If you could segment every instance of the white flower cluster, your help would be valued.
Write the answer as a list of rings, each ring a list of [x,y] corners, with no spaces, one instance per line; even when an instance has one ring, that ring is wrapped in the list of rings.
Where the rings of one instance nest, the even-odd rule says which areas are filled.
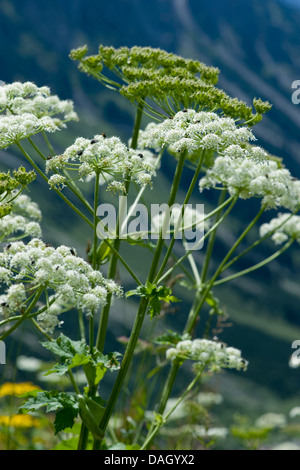
[[[11,213],[0,219],[0,241],[13,241],[13,240],[27,237],[40,238],[41,236],[41,228],[39,223],[42,217],[41,212],[37,204],[31,200],[29,196],[21,194],[13,200],[13,207]],[[14,196],[15,191],[13,191],[11,196]]]
[[[275,218],[274,218],[268,223],[264,223],[260,228],[260,236],[263,237],[269,233],[272,232],[271,238],[276,245],[281,244],[285,242],[290,238],[296,239],[299,244],[300,242],[300,216],[296,215],[291,216],[290,214],[286,213],[284,214],[280,214]]]
[[[212,392],[201,392],[195,397],[195,401],[205,407],[209,407],[213,405],[218,405],[222,403],[223,401],[223,396],[220,394]]]
[[[198,438],[214,440],[221,439],[225,439],[229,433],[228,429],[224,427],[212,427],[208,429],[205,426],[201,425],[195,425],[193,429],[193,432]]]
[[[271,429],[279,427],[283,427],[288,423],[284,414],[278,413],[269,412],[262,415],[260,417],[256,419],[255,424],[257,427]]]
[[[64,322],[59,320],[58,316],[67,311],[72,310],[74,305],[70,301],[70,299],[63,299],[62,297],[58,297],[52,294],[49,298],[48,308],[44,311],[38,315],[38,321],[39,325],[43,328],[43,330],[49,333],[53,333],[55,327],[60,327]]]
[[[92,315],[101,305],[105,304],[107,295],[112,292],[118,296],[122,294],[122,290],[113,280],[106,280],[100,272],[93,270],[91,266],[81,258],[76,256],[75,251],[71,248],[64,246],[56,248],[47,245],[39,239],[33,239],[27,244],[16,242],[9,244],[0,255],[0,282],[8,284],[7,292],[0,296],[0,314],[7,317],[16,313],[26,300],[26,283],[30,283],[30,289],[42,287],[46,290],[51,292],[60,303],[68,304],[69,308],[81,308],[88,314]],[[57,310],[53,305],[52,310],[48,309],[47,314],[56,316]]]
[[[261,149],[254,147],[251,151],[240,148],[238,149],[234,146],[227,149],[222,156],[217,157],[212,167],[207,170],[206,174],[200,181],[199,187],[201,192],[204,188],[219,187],[226,188],[231,195],[239,194],[239,198],[246,199],[252,197],[257,197],[262,198],[262,204],[269,208],[283,207],[292,210],[300,204],[300,182],[293,179],[289,171],[284,168],[279,168],[277,163],[273,160],[257,161],[259,155],[261,155]]]
[[[293,419],[300,416],[300,407],[298,406],[296,406],[291,409],[289,413],[289,417]]]
[[[15,82],[11,84],[2,84],[0,87],[0,112],[10,110],[16,100],[20,98],[24,99],[28,99],[37,96],[41,96],[45,97],[50,95],[50,90],[47,86],[39,87],[35,84],[31,82],[27,82],[23,83],[19,82]]]
[[[58,155],[50,159],[46,163],[46,172],[52,171],[56,172],[55,177],[50,178],[49,182],[52,186],[56,184],[63,184],[65,181],[58,172],[63,169],[73,170],[77,170],[80,178],[89,180],[99,173],[101,182],[113,182],[112,189],[120,188],[115,183],[123,180],[126,175],[130,176],[132,180],[143,186],[151,183],[152,176],[155,175],[155,160],[152,153],[148,151],[143,152],[127,148],[118,137],[107,138],[103,135],[97,135],[91,140],[83,138],[78,138],[72,146],[68,147],[62,155]]]
[[[178,112],[175,116],[158,124],[150,123],[144,131],[140,131],[139,136],[138,144],[140,148],[148,147],[149,148],[159,149],[166,146],[171,153],[177,153],[186,150],[188,155],[192,155],[196,152],[202,149],[213,150],[220,153],[227,147],[231,145],[237,145],[243,142],[247,142],[256,139],[250,129],[246,127],[237,127],[234,120],[230,118],[221,117],[212,112],[198,112],[190,109]]]
[[[32,136],[42,131],[50,132],[54,132],[65,126],[65,122],[72,120],[78,120],[78,116],[74,110],[74,106],[72,100],[60,100],[58,96],[50,94],[50,89],[47,87],[39,87],[31,82],[20,83],[19,81],[13,83],[0,86],[0,113],[6,113],[0,116],[0,149],[5,148],[12,144],[17,143],[21,140]]]
[[[206,367],[211,371],[216,372],[224,368],[231,368],[239,370],[244,370],[247,368],[248,362],[241,357],[241,351],[232,347],[225,347],[222,343],[205,339],[197,339],[193,340],[186,340],[178,342],[175,348],[169,348],[166,353],[167,360],[191,360],[196,362],[199,367]]]
[[[273,446],[270,450],[274,451],[298,451],[300,450],[300,446],[299,445],[295,443],[290,441],[287,441],[282,443],[275,445],[277,446]]]
[[[180,436],[185,435],[189,435],[201,440],[206,439],[210,441],[214,440],[225,439],[229,433],[228,429],[224,427],[216,427],[208,428],[203,425],[195,424],[188,424],[180,426],[172,427],[163,427],[160,431],[162,435],[176,437],[180,438]],[[168,420],[173,416],[171,415]]]
[[[70,100],[60,100],[57,95],[51,95],[49,87],[39,87],[31,82],[19,83],[21,82],[14,82],[14,83],[4,85],[0,87],[0,112],[5,112],[8,114],[16,115],[31,114],[39,118],[45,117],[46,116],[53,117],[55,124],[59,127],[63,127],[65,122],[72,120],[78,120],[78,116],[74,109],[74,103]]]
[[[39,118],[32,114],[28,113],[25,113],[21,115],[0,116],[0,149],[5,148],[12,144],[18,143],[23,139],[30,137],[42,131],[53,132],[60,129],[59,128],[53,119],[47,115]]]

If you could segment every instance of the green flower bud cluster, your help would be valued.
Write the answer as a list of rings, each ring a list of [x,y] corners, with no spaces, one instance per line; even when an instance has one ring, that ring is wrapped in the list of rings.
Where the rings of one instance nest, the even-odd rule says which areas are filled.
[[[36,173],[32,170],[27,172],[25,168],[24,167],[20,167],[17,169],[13,170],[13,177],[15,180],[17,182],[23,186],[26,186],[35,180],[36,176]]]
[[[98,55],[87,56],[88,49],[86,45],[70,52],[70,57],[74,60],[78,60],[80,70],[92,76],[107,86],[119,90],[122,95],[135,104],[144,104],[152,115],[158,115],[163,118],[167,115],[172,116],[183,108],[192,108],[198,111],[205,110],[219,112],[224,115],[248,124],[252,126],[261,120],[263,115],[271,109],[271,104],[255,98],[251,107],[244,102],[230,96],[215,86],[218,81],[219,69],[205,65],[201,62],[184,58],[157,48],[143,47],[122,47],[117,49],[100,45]],[[118,78],[117,82],[110,79],[103,72],[104,67],[113,72]],[[151,104],[151,100],[161,108],[162,114]]]

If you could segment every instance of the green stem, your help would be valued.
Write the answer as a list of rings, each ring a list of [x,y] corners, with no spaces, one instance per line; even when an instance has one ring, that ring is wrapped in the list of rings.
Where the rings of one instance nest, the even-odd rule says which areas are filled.
[[[226,201],[226,205],[230,201],[231,203],[229,207],[223,215],[218,221],[217,223],[212,226],[202,238],[199,242],[203,242],[210,234],[212,232],[219,226],[231,211],[237,200],[237,196],[232,197]],[[173,266],[162,276],[160,278],[157,283],[160,283],[165,279],[195,250],[189,250],[180,258],[179,258]],[[218,209],[219,212],[222,208],[221,205]],[[217,209],[216,211],[212,211],[217,214]],[[224,202],[223,207],[225,204]]]
[[[30,304],[24,313],[15,324],[0,337],[0,340],[4,340],[7,337],[23,323],[26,319],[32,310],[35,306],[41,295],[44,288],[40,287],[37,291],[35,295]]]
[[[94,219],[93,234],[93,247],[92,266],[95,271],[97,264],[97,250],[98,246],[97,227],[97,212],[99,196],[99,183],[100,175],[98,172],[95,179],[94,196],[94,208],[93,215]],[[92,314],[89,319],[89,332],[90,348],[90,352],[93,356],[94,348],[94,314]]]
[[[206,297],[218,276],[221,272],[227,261],[231,256],[237,247],[246,236],[262,214],[265,208],[263,206],[258,214],[251,222],[238,239],[221,263],[215,274],[204,290],[204,292],[198,291],[195,297],[193,304],[189,313],[184,332],[185,333],[191,334],[200,311],[205,301]],[[157,411],[161,414],[163,413],[167,402],[171,394],[174,383],[180,367],[175,363],[173,363],[167,378]],[[219,220],[217,223],[218,224],[224,220],[225,213]],[[234,204],[236,201],[236,197],[233,202]],[[226,213],[230,213],[228,209]],[[151,427],[149,432],[152,432]]]
[[[55,152],[53,147],[45,131],[42,131],[42,134],[46,144],[49,150],[53,157],[55,154]]]
[[[273,254],[264,260],[246,269],[222,279],[218,281],[214,282],[214,286],[220,285],[225,283],[229,281],[240,277],[256,270],[260,268],[274,260],[278,257],[285,251],[289,248],[294,241],[294,239],[290,239],[280,250],[278,250]]]
[[[120,392],[129,367],[130,365],[139,336],[141,330],[148,305],[148,300],[144,298],[141,298],[138,311],[135,320],[130,337],[117,378],[107,404],[103,418],[100,424],[100,428],[104,434]],[[168,204],[170,208],[174,203],[179,186],[185,158],[185,152],[182,152],[178,161],[172,186]],[[153,282],[160,256],[164,243],[162,231],[157,244],[148,276],[148,282]]]
[[[54,191],[72,208],[86,223],[92,227],[93,227],[93,224],[79,209],[70,201],[68,199],[63,193],[55,188],[54,187]],[[42,171],[31,158],[28,154],[23,148],[20,143],[15,144],[17,145],[17,146],[20,150],[28,161],[41,177],[48,183],[48,179],[44,173]]]
[[[190,383],[183,394],[182,394],[167,414],[163,416],[161,422],[155,425],[154,429],[151,432],[146,438],[145,442],[144,443],[139,450],[143,450],[147,449],[159,431],[163,424],[165,424],[169,417],[186,397],[201,377],[203,371],[202,369]]]
[[[78,443],[77,450],[85,450],[87,446],[89,433],[88,428],[84,425],[82,424]]]
[[[202,269],[201,274],[201,282],[205,282],[206,277],[214,245],[218,226],[216,226],[215,230],[212,231],[209,238],[205,259]],[[225,199],[226,194],[228,190],[223,190],[220,195],[219,202],[218,206],[221,206]],[[221,216],[221,211],[219,211],[216,215],[215,220],[215,224],[218,222]]]
[[[187,193],[185,198],[183,204],[181,212],[181,217],[179,217],[179,221],[184,215],[185,206],[189,201],[191,196],[198,179],[204,159],[205,155],[205,151],[203,150],[198,163],[196,170],[194,174]],[[164,270],[171,255],[176,238],[175,237],[176,233],[175,232],[170,243],[163,261],[155,279],[154,282],[157,282]]]
[[[36,321],[32,317],[31,321],[35,327],[43,336],[47,338],[48,341],[54,341],[52,337],[46,333]],[[75,391],[78,396],[80,393],[80,391],[77,385],[72,371],[70,369],[68,372],[68,375]]]
[[[221,272],[224,266],[230,258],[231,256],[250,231],[261,216],[265,209],[263,205],[258,213],[236,241],[232,247],[224,258],[211,279],[206,286],[201,296],[201,299],[199,303],[198,307],[195,312],[190,312],[184,332],[185,333],[191,334],[193,330],[199,313],[205,301],[206,297],[210,291]]]
[[[137,108],[133,132],[131,143],[131,147],[132,149],[136,149],[137,147],[139,131],[140,129],[143,112],[143,107],[140,103]]]
[[[86,208],[91,214],[93,214],[93,210],[89,203],[83,195],[79,189],[74,183],[71,178],[67,170],[63,170],[63,174],[67,177],[66,185],[80,201]],[[39,154],[41,158],[45,161],[47,160],[46,156],[44,155],[32,140],[31,138],[28,138],[28,140],[37,153]],[[44,135],[44,136],[48,147],[48,142],[49,144],[51,149],[53,150],[51,152],[54,156],[54,151],[46,135]]]
[[[29,139],[27,139],[35,150],[45,162],[48,159],[45,156],[40,150],[30,137],[27,138]]]
[[[229,268],[229,267],[237,261],[244,256],[250,251],[272,236],[273,234],[283,226],[298,212],[299,208],[296,209],[296,210],[289,214],[289,215],[286,220],[285,220],[280,224],[260,238],[236,256],[223,266],[222,272]]]
[[[107,302],[103,308],[99,323],[96,342],[96,346],[99,351],[103,352],[105,344],[106,335],[109,316],[112,298],[111,293],[107,298]],[[111,258],[107,276],[110,279],[114,279],[116,274],[117,268],[118,255],[121,241],[118,235],[120,230],[119,223],[119,218],[117,224],[117,237],[112,245],[110,244],[111,247],[113,247],[113,254]],[[136,149],[137,148],[138,136],[140,128],[143,112],[143,108],[140,104],[137,109],[133,131],[131,143],[131,148]],[[140,282],[126,263],[123,263],[125,267],[133,277],[137,281],[140,286]],[[129,189],[130,180],[126,178],[126,182],[125,184],[127,193]]]

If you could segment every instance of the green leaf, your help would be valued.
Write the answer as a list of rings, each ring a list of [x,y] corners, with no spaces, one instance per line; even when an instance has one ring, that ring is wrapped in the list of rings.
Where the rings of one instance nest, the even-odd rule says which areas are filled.
[[[19,409],[19,410],[23,412],[36,411],[42,408],[42,407],[46,407],[46,413],[55,412],[63,408],[72,407],[78,410],[78,405],[76,396],[69,393],[63,392],[54,391],[41,391],[37,393],[32,394],[33,396],[26,401]]]
[[[222,309],[220,308],[219,304],[219,300],[210,292],[206,297],[206,299],[205,300],[208,305],[212,307],[209,313],[212,315],[212,314],[223,315],[224,313]]]
[[[56,364],[43,375],[46,376],[47,376],[51,374],[55,373],[61,376],[65,374],[68,370],[68,365],[66,364],[58,364],[58,363]]]
[[[167,333],[164,334],[157,337],[153,340],[155,344],[162,345],[173,346],[180,342],[180,341],[190,339],[190,335],[187,334],[181,335],[171,330],[167,330]]]
[[[48,412],[55,411],[63,407],[59,399],[59,391],[42,391],[37,393],[32,397],[27,400],[19,409],[24,412],[32,411],[36,411],[43,407],[47,407],[46,411]]]
[[[101,264],[99,265],[105,264],[108,260],[111,254],[111,249],[109,245],[104,241],[103,240],[100,244],[100,245],[97,252],[97,264]],[[111,242],[109,239],[108,241],[111,243]]]
[[[74,421],[78,414],[78,409],[74,408],[70,406],[68,406],[56,412],[56,417],[54,423],[55,430],[55,434],[65,429],[74,425]]]
[[[99,427],[101,421],[105,410],[105,408],[94,399],[87,397],[80,396],[79,401],[79,411],[81,418],[83,422],[96,439],[102,439],[103,435]]]
[[[43,342],[42,345],[47,349],[64,361],[68,359],[72,359],[76,354],[83,355],[89,350],[84,340],[78,341],[74,341],[61,333],[60,336],[54,341]]]
[[[164,286],[158,286],[147,281],[144,286],[139,286],[137,289],[126,292],[126,297],[129,297],[133,295],[137,295],[141,297],[147,298],[149,303],[148,313],[152,319],[160,314],[161,306],[161,302],[168,303],[175,302],[179,302],[179,299],[172,295],[171,288]]]

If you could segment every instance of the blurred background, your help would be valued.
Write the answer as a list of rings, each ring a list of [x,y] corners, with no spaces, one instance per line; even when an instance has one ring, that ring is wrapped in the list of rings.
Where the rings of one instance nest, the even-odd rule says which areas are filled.
[[[96,54],[99,44],[118,46],[148,46],[157,47],[221,68],[219,86],[231,95],[250,103],[255,96],[273,103],[272,111],[253,129],[259,143],[270,152],[281,157],[296,178],[300,178],[300,107],[292,103],[292,82],[300,79],[299,31],[300,19],[300,0],[153,0],[149,1],[133,0],[45,0],[39,3],[34,0],[19,1],[0,0],[0,80],[9,83],[15,81],[34,81],[38,86],[47,85],[62,99],[72,98],[81,121],[69,125],[67,130],[55,135],[55,147],[58,154],[78,136],[91,137],[96,133],[104,132],[108,135],[119,135],[125,142],[130,137],[135,109],[116,93],[105,89],[93,79],[80,73],[68,56],[70,49],[88,44],[90,54]],[[241,350],[250,363],[247,373],[225,373],[216,385],[226,399],[223,409],[224,421],[235,410],[247,408],[254,416],[267,411],[288,411],[291,407],[300,403],[300,370],[289,368],[292,341],[300,339],[300,247],[294,246],[288,253],[260,271],[221,287],[215,292],[229,317],[227,323],[221,327],[220,339]],[[31,195],[37,201],[44,212],[44,238],[51,243],[62,243],[75,246],[83,256],[89,234],[81,228],[81,222],[67,213],[63,204],[39,181],[31,186]],[[216,248],[221,257],[243,228],[243,223],[256,213],[258,204],[242,202],[230,222],[220,232]],[[112,322],[115,335],[126,335],[132,323],[131,303],[125,312],[117,302],[114,307]],[[173,160],[166,158],[155,194],[150,195],[156,202],[166,195],[167,184],[173,173]],[[30,329],[22,338],[18,353],[30,356],[46,354],[33,339]],[[18,153],[11,148],[0,152],[0,164],[2,168],[16,167],[24,163]],[[272,252],[272,244],[265,244],[240,266],[257,262]],[[182,305],[178,317],[171,316],[169,327],[175,321],[179,328],[187,313]],[[196,201],[213,204],[215,196],[209,192]],[[189,291],[182,291],[185,300],[183,306],[189,307]],[[133,261],[142,273],[143,268],[138,257]],[[195,258],[201,263],[202,253],[198,252]],[[270,212],[265,215],[266,221],[275,215]],[[65,321],[67,325],[72,323],[69,316]],[[15,354],[15,344],[10,353]],[[191,179],[188,172],[184,178]]]

